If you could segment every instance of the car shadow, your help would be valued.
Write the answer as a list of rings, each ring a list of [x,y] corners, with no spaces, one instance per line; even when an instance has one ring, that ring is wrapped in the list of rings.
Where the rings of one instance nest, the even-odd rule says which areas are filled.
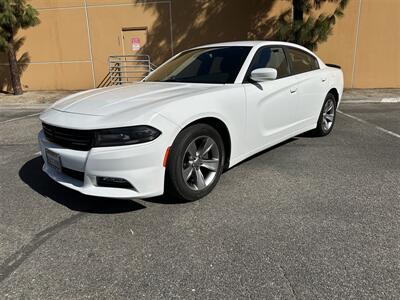
[[[308,132],[305,132],[297,136],[299,138],[316,138],[315,134],[311,131],[306,131]]]
[[[114,214],[130,212],[146,208],[144,205],[131,200],[122,200],[88,196],[67,188],[55,182],[51,179],[42,171],[43,161],[42,157],[37,157],[26,162],[19,171],[19,176],[24,183],[25,183],[35,191],[43,196],[52,200],[74,211],[101,214]]]
[[[169,196],[163,195],[159,196],[145,199],[142,200],[144,201],[152,203],[168,205],[174,205],[185,204],[190,203],[190,201],[186,201],[173,198]]]
[[[19,175],[23,182],[24,182],[34,190],[45,197],[50,199],[75,211],[103,214],[111,214],[129,212],[146,208],[145,206],[132,200],[122,200],[105,198],[88,196],[67,188],[55,182],[46,175],[42,170],[43,161],[41,157],[37,157],[25,163],[19,171]],[[287,140],[251,156],[224,172],[226,173],[242,164],[267,153],[275,149],[295,141],[303,137],[313,137],[310,135],[303,134]],[[163,195],[142,200],[146,202],[167,205],[172,205],[187,204],[188,202]]]

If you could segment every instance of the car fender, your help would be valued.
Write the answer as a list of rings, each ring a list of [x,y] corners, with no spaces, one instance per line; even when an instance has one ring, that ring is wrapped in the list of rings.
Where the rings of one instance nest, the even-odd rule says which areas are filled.
[[[231,158],[237,157],[246,152],[245,143],[241,143],[241,139],[244,137],[246,120],[246,102],[245,93],[242,85],[238,84],[234,84],[229,88],[213,91],[206,95],[195,95],[189,98],[182,99],[173,103],[167,104],[159,113],[166,118],[177,125],[171,141],[171,146],[182,129],[199,120],[206,118],[214,118],[219,120],[224,123],[228,130],[231,141]],[[193,112],[194,108],[198,111]],[[201,105],[196,104],[201,103]]]

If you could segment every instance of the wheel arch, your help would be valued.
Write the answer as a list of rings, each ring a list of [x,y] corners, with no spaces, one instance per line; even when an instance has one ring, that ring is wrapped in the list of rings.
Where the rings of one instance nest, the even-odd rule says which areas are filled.
[[[231,140],[231,136],[228,128],[226,124],[221,119],[214,117],[202,117],[191,122],[181,129],[183,130],[187,128],[196,124],[206,124],[214,128],[220,134],[224,144],[225,151],[225,155],[224,170],[225,170],[229,167],[231,152],[231,146],[232,148]]]
[[[332,94],[335,98],[336,104],[337,107],[339,103],[339,93],[337,89],[335,88],[331,88],[328,92],[328,94]]]

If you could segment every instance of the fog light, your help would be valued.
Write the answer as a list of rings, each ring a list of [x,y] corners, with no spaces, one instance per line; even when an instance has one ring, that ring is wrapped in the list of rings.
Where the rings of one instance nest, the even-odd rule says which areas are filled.
[[[106,187],[125,188],[130,188],[130,189],[134,188],[131,183],[130,183],[126,180],[121,178],[105,177],[97,177],[97,185],[102,187]]]

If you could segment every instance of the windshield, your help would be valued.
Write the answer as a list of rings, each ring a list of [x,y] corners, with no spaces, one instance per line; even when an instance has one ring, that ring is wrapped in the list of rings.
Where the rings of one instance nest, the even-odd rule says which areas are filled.
[[[153,82],[178,82],[201,83],[219,84],[234,83],[235,80],[252,47],[244,47],[234,46],[232,47],[200,48],[187,51],[182,53],[166,64],[158,68],[146,78],[146,81]]]

